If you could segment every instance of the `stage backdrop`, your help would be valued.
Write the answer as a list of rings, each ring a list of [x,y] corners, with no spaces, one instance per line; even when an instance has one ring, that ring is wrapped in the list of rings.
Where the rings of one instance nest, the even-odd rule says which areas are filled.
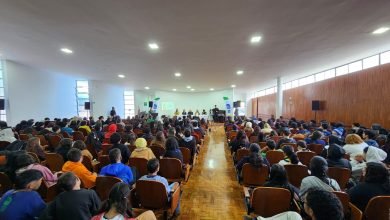
[[[367,69],[346,75],[299,87],[287,90],[283,92],[283,115],[286,117],[293,117],[306,120],[314,119],[314,112],[311,110],[312,100],[319,100],[325,103],[324,110],[317,112],[317,120],[324,119],[331,121],[341,121],[350,126],[354,122],[358,122],[368,127],[373,123],[379,123],[387,128],[390,128],[390,110],[389,106],[390,102],[390,64],[386,64],[380,66]],[[252,99],[252,114],[264,117],[263,120],[268,115],[275,114],[275,106],[276,94],[264,96]]]
[[[210,109],[217,105],[218,108],[222,110],[226,110],[225,101],[222,97],[229,97],[229,99],[233,99],[233,89],[229,89],[227,90],[216,91],[210,92],[177,92],[157,91],[153,92],[135,91],[135,104],[137,109],[139,105],[142,112],[143,108],[143,103],[145,99],[150,98],[152,100],[156,97],[160,98],[160,103],[158,111],[159,115],[168,115],[172,116],[177,108],[179,109],[180,113],[185,109],[187,113],[191,109],[195,113],[197,109],[201,113],[204,108],[208,114]]]

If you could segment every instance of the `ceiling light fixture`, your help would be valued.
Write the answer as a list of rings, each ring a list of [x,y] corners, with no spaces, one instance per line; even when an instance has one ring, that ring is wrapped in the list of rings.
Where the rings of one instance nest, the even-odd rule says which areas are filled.
[[[121,78],[125,78],[125,75],[121,74],[119,74],[118,77]]]
[[[387,32],[389,29],[390,31],[390,28],[386,27],[383,27],[379,28],[372,32],[374,34],[381,34]]]
[[[191,89],[191,86],[188,86],[185,88],[190,89]]]
[[[66,54],[72,54],[73,52],[71,49],[67,48],[61,48],[61,51]]]
[[[258,36],[252,36],[250,40],[250,41],[252,44],[259,43],[261,41],[262,37],[257,35]]]
[[[210,91],[214,91],[214,88],[210,88]]]
[[[147,87],[143,87],[147,90],[151,89],[150,88],[146,86]]]
[[[242,70],[240,70],[235,73],[238,75],[243,75],[244,73],[244,71]]]
[[[233,84],[233,85],[230,86],[233,88],[235,88],[237,86]]]
[[[195,91],[194,87],[193,89],[192,87],[191,91]]]
[[[155,50],[159,49],[159,47],[157,43],[149,43],[148,45],[150,49]]]
[[[174,88],[173,90],[172,88],[172,91],[176,91],[178,90]]]
[[[174,77],[180,77],[181,75],[181,73],[180,72],[176,72],[174,75],[176,76]]]

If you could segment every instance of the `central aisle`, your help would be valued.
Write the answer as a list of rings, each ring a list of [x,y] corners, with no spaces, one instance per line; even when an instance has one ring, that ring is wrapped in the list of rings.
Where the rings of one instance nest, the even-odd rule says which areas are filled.
[[[211,219],[242,219],[246,212],[243,199],[242,188],[237,182],[230,152],[225,146],[226,142],[226,136],[222,124],[211,126],[212,130],[205,139],[205,144],[201,151],[196,165],[192,172],[188,182],[183,187],[183,192],[181,200],[181,213],[178,219]]]

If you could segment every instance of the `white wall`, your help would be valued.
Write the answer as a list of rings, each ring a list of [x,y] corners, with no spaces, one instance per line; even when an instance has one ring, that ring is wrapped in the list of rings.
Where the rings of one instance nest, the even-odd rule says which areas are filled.
[[[117,115],[124,118],[124,87],[115,85],[100,81],[94,81],[89,81],[89,86],[90,100],[92,103],[92,109],[91,114],[96,118],[100,116],[104,116],[105,118],[110,114],[111,107],[115,107]]]
[[[27,119],[43,120],[46,117],[54,118],[57,117],[72,117],[77,115],[76,99],[75,92],[76,79],[70,76],[43,72],[29,67],[25,65],[11,61],[6,61],[6,80],[5,84],[6,88],[7,110],[7,120],[8,124],[14,126],[22,120]]]
[[[190,108],[194,113],[198,109],[200,113],[204,108],[209,114],[209,110],[216,105],[220,110],[225,110],[225,102],[222,97],[228,97],[231,101],[233,98],[233,89],[229,89],[225,90],[210,92],[201,92],[189,93],[160,91],[148,92],[139,91],[135,91],[135,102],[136,110],[138,109],[138,105],[141,106],[141,112],[142,110],[143,102],[146,101],[152,100],[155,98],[160,98],[159,115],[168,115],[172,116],[177,107],[181,113],[184,108],[187,112]]]
[[[155,97],[155,92],[149,91],[144,91],[136,90],[135,92],[134,90],[135,106],[135,113],[137,114],[139,108],[140,112],[144,111],[148,111],[149,109],[148,105],[146,106],[144,106],[144,102],[152,101]]]

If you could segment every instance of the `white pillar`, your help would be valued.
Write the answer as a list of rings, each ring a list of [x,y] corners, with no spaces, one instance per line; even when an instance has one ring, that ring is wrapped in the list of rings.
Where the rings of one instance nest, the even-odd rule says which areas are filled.
[[[281,77],[277,77],[277,86],[276,103],[276,108],[275,117],[278,118],[282,115],[283,109],[283,93]]]

